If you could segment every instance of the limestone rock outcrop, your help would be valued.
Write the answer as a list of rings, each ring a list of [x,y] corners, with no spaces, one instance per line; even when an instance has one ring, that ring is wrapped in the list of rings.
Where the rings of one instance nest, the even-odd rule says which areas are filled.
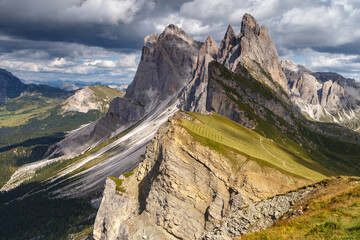
[[[151,112],[160,107],[166,109],[167,106],[160,105],[170,98],[176,98],[178,93],[191,78],[194,69],[196,65],[199,51],[202,44],[192,39],[181,29],[176,26],[171,24],[159,35],[155,34],[147,36],[144,40],[141,59],[133,81],[127,89],[125,96],[122,98],[115,98],[110,104],[109,109],[106,115],[95,122],[76,132],[50,148],[48,155],[52,156],[65,155],[69,153],[76,155],[81,153],[88,149],[93,147],[116,132],[118,133],[124,130],[144,117]]]
[[[281,68],[279,58],[274,44],[265,26],[260,26],[254,18],[249,14],[245,14],[242,19],[241,30],[240,34],[236,38],[236,44],[233,45],[235,42],[231,27],[224,36],[221,54],[222,57],[220,62],[226,66],[230,70],[235,71],[239,64],[252,71],[253,76],[265,83],[285,98],[288,91],[286,78]],[[282,93],[284,89],[286,93]]]
[[[302,65],[284,59],[281,63],[283,70],[288,80],[288,87],[290,90],[290,97],[292,101],[301,111],[305,113],[311,118],[315,120],[321,121],[336,122],[342,124],[347,124],[352,121],[359,119],[360,115],[360,106],[357,102],[360,98],[360,85],[353,80],[344,78],[337,74],[333,73],[327,73],[313,72],[308,68]]]
[[[257,89],[250,89],[249,84],[234,84],[234,82],[226,81],[219,84],[221,73],[215,74],[214,70],[210,78],[209,69],[209,64],[213,61],[220,63],[229,71],[242,77],[251,78],[259,82],[259,88],[262,84],[268,86],[278,94],[281,98],[290,103],[287,93],[288,91],[287,80],[281,68],[278,55],[275,47],[267,31],[266,27],[260,26],[251,15],[245,14],[243,18],[240,35],[236,36],[231,26],[229,26],[219,47],[215,43],[209,36],[201,49],[198,58],[197,66],[194,72],[193,77],[189,84],[183,91],[180,108],[189,111],[203,113],[214,111],[235,121],[249,128],[254,128],[257,124],[255,120],[250,118],[240,110],[236,101],[240,101],[239,96],[234,101],[229,94],[229,91],[222,87],[232,88],[234,92],[240,93],[243,104],[253,106],[257,114],[262,111],[261,115],[265,121],[267,117],[263,114],[269,110],[292,125],[294,121],[289,115],[292,115],[290,107],[284,106],[274,99],[264,99],[261,93],[257,93]],[[255,101],[259,106],[263,106],[267,109],[258,110],[251,101]]]
[[[222,223],[215,227],[213,231],[206,234],[203,238],[203,240],[229,240],[239,238],[243,235],[265,229],[273,225],[275,221],[280,219],[283,215],[293,211],[292,207],[298,202],[309,196],[316,190],[316,186],[310,186],[297,191],[293,191],[285,194],[276,196],[258,203],[253,203],[244,208],[240,208],[234,211],[222,221]]]
[[[200,50],[198,57],[196,68],[193,75],[192,79],[183,91],[183,95],[181,97],[183,104],[182,108],[189,111],[198,112],[205,112],[206,110],[207,91],[208,85],[208,67],[210,62],[218,59],[219,49],[215,41],[210,37],[208,37],[203,45]]]
[[[243,164],[240,171],[234,169],[231,165],[231,161],[224,156],[195,140],[181,125],[181,119],[191,120],[191,116],[185,113],[179,112],[162,126],[153,140],[147,147],[144,161],[134,170],[134,174],[124,179],[121,185],[120,197],[113,198],[114,202],[119,200],[121,206],[117,203],[111,207],[108,191],[115,191],[114,186],[107,183],[104,198],[95,222],[94,239],[201,239],[206,232],[210,231],[234,210],[275,195],[306,184],[307,180],[287,175],[271,167],[259,166],[257,162],[251,161],[237,152],[237,159]],[[110,219],[106,215],[106,211],[111,208],[116,214]],[[116,226],[107,226],[110,221],[115,222]],[[132,204],[136,203],[135,211]]]

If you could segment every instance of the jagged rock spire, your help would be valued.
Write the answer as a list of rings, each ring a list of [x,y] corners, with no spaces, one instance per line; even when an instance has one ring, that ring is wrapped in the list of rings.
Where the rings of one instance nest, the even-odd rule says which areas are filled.
[[[241,35],[245,35],[244,36],[251,34],[254,34],[259,35],[260,31],[260,27],[258,23],[257,22],[254,17],[249,14],[245,13],[242,20],[241,29]]]
[[[239,64],[246,67],[246,69],[251,69],[252,73],[256,79],[267,84],[277,92],[285,97],[286,95],[282,89],[277,86],[279,84],[288,93],[287,81],[285,76],[281,69],[279,58],[274,44],[265,26],[260,26],[253,16],[249,14],[244,14],[242,21],[240,34],[236,36],[231,26],[229,25],[222,41],[221,41],[218,61],[228,68],[230,70],[235,72]]]
[[[229,25],[223,39],[220,44],[219,57],[222,61],[232,47],[236,45],[236,36],[231,25]]]
[[[201,48],[199,54],[199,55],[203,55],[207,54],[211,56],[212,58],[217,59],[219,51],[219,49],[216,42],[215,41],[212,37],[208,36],[205,42]]]

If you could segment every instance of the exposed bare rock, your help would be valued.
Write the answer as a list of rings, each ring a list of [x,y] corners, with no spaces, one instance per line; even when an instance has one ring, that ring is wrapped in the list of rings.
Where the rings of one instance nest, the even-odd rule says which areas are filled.
[[[305,113],[311,118],[315,120],[341,123],[346,125],[353,121],[357,122],[360,115],[360,107],[357,103],[356,99],[360,94],[360,86],[349,79],[346,79],[337,74],[331,73],[314,73],[308,68],[299,64],[294,63],[288,60],[285,60],[281,62],[283,70],[288,80],[288,86],[290,90],[290,96],[292,101],[301,111]],[[346,89],[347,89],[351,92],[349,94]]]
[[[229,53],[230,49],[236,45],[236,36],[234,32],[232,27],[229,25],[226,32],[224,37],[220,44],[219,55],[219,60],[220,62],[224,62],[226,61],[225,58],[231,56],[227,53]]]
[[[127,227],[123,222],[131,217],[136,214],[136,200],[128,195],[123,196],[124,192],[119,194],[116,188],[116,183],[112,180],[109,177],[106,182],[102,200],[103,204],[102,203],[98,211],[93,234],[94,239],[112,240],[114,239],[129,239]],[[115,208],[119,211],[114,211]],[[112,237],[117,236],[117,238]]]
[[[108,233],[108,229],[127,229],[119,234],[111,230],[112,235],[107,235],[108,239],[140,239],[144,236],[148,239],[200,239],[206,232],[211,230],[233,211],[248,204],[262,200],[279,193],[284,193],[289,190],[307,183],[308,181],[287,175],[273,168],[258,165],[257,161],[251,161],[245,156],[235,153],[241,166],[241,170],[234,169],[230,160],[217,152],[203,145],[194,139],[181,125],[181,119],[192,119],[189,115],[179,112],[163,125],[147,148],[145,159],[134,171],[133,175],[123,180],[121,187],[125,191],[120,198],[114,198],[115,203],[104,197],[100,208],[102,213],[97,215],[94,231],[95,240]],[[107,220],[104,216],[104,209],[113,209],[115,220],[111,221],[117,226],[107,226]],[[136,201],[136,213],[132,215],[122,213],[129,210],[128,206]],[[130,212],[134,212],[132,207]]]
[[[94,93],[88,86],[78,91],[72,96],[68,99],[62,109],[65,112],[74,111],[79,112],[83,112],[85,113],[92,109],[97,110],[103,110],[101,102],[97,101],[94,95]]]
[[[176,26],[171,24],[164,31],[160,36],[155,35],[151,35],[145,38],[142,52],[142,56],[135,76],[133,81],[128,88],[126,93],[125,98],[138,103],[144,106],[146,111],[153,108],[161,101],[177,93],[181,90],[188,81],[191,76],[192,72],[196,65],[198,55],[201,44],[192,39],[181,29]]]
[[[235,73],[232,73],[223,66],[215,62],[211,62],[209,68],[209,77],[207,105],[207,110],[216,112],[251,129],[256,127],[258,120],[249,115],[249,109],[259,117],[265,121],[273,121],[277,123],[274,125],[284,131],[290,130],[282,124],[278,123],[278,119],[282,119],[293,128],[295,127],[294,120],[295,111],[293,111],[291,106],[286,104],[266,86],[252,77],[250,72],[245,68],[239,65]],[[241,106],[247,106],[244,108]],[[248,111],[243,110],[248,109]]]
[[[144,41],[141,60],[133,81],[127,89],[124,98],[116,98],[110,105],[108,113],[96,122],[70,136],[51,148],[53,155],[62,155],[70,152],[76,155],[94,146],[108,137],[115,132],[120,132],[133,124],[159,107],[162,102],[176,96],[192,76],[193,71],[196,65],[201,43],[193,40],[181,29],[174,25],[169,25],[160,35],[156,34],[147,36]],[[209,46],[210,50],[214,47]]]
[[[265,229],[273,225],[275,221],[280,219],[285,214],[292,211],[292,208],[296,202],[298,202],[310,195],[315,191],[316,187],[312,186],[302,189],[297,191],[293,191],[283,195],[278,196],[256,203],[251,204],[244,208],[240,208],[234,211],[219,224],[213,231],[206,234],[203,238],[205,240],[230,240],[235,238],[239,238],[243,235]]]
[[[227,51],[227,56],[222,56],[221,61],[228,69],[235,71],[239,64],[243,65],[251,71],[254,77],[265,83],[284,97],[286,96],[278,85],[280,85],[287,93],[288,91],[286,78],[282,71],[278,55],[274,44],[265,26],[260,26],[254,18],[250,14],[245,14],[242,20],[241,31],[236,41],[238,43]],[[229,39],[229,35],[232,36],[230,29],[230,33],[226,33],[223,41],[225,49],[228,48],[226,43],[229,42],[234,43],[233,37],[230,37],[231,41]],[[227,44],[230,46],[233,44]]]
[[[183,108],[189,111],[198,112],[205,112],[206,110],[207,89],[208,79],[208,67],[209,63],[218,57],[219,49],[215,41],[210,37],[208,37],[199,52],[196,68],[194,72],[192,80],[188,84],[183,92],[182,99]]]
[[[360,83],[355,81],[356,80],[352,79],[345,78],[340,75],[336,73],[330,72],[313,72],[312,75],[316,77],[319,81],[324,82],[331,80],[332,82],[336,82],[336,83],[344,88],[346,92],[354,98],[356,99],[360,99]]]

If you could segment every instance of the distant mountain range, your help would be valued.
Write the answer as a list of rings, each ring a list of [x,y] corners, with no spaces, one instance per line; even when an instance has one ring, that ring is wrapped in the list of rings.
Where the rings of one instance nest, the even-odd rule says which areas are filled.
[[[126,90],[127,86],[127,84],[112,83],[103,84],[105,83],[99,82],[84,82],[67,80],[47,81],[27,80],[22,82],[29,84],[35,84],[39,85],[44,84],[54,87],[61,88],[61,89],[69,91],[76,90],[83,88],[87,86],[93,85],[93,86],[97,85],[116,86]]]
[[[125,94],[122,90],[101,85],[87,86],[81,89],[68,91],[59,88],[41,84],[24,84],[16,77],[6,70],[0,70],[2,101],[0,105],[0,186],[4,185],[10,178],[13,173],[17,168],[27,163],[37,161],[42,159],[47,151],[49,146],[61,140],[68,132],[76,129],[83,125],[93,121],[105,114],[109,106],[109,102],[116,97],[121,97]]]

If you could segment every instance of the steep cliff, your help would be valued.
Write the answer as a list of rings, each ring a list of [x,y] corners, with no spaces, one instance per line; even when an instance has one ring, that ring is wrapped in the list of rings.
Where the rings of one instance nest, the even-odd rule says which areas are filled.
[[[282,98],[288,101],[288,91],[287,80],[281,68],[279,58],[273,42],[265,26],[260,26],[254,18],[250,14],[245,14],[242,20],[240,35],[236,36],[230,24],[219,47],[211,37],[207,38],[199,53],[197,65],[191,80],[186,88],[183,92],[181,99],[181,108],[190,111],[198,112],[202,113],[210,110],[207,103],[208,99],[208,87],[209,83],[208,66],[211,61],[217,61],[223,65],[229,70],[233,72],[246,71],[247,75],[268,86],[272,89]]]
[[[147,36],[144,40],[141,59],[133,81],[127,89],[125,96],[122,98],[115,98],[110,104],[109,109],[106,115],[95,122],[78,131],[74,134],[70,135],[62,141],[53,146],[49,152],[50,156],[65,155],[70,153],[74,156],[80,154],[86,150],[93,147],[110,136],[119,133],[142,119],[142,120],[156,111],[164,110],[177,100],[177,95],[191,77],[196,64],[199,51],[202,44],[192,39],[181,29],[171,23],[160,35],[156,34]]]
[[[285,98],[288,91],[286,78],[281,68],[279,58],[274,44],[265,26],[260,26],[254,18],[250,14],[245,14],[242,19],[241,30],[240,34],[236,38],[236,45],[232,28],[228,28],[227,32],[224,37],[221,48],[221,57],[220,62],[226,66],[230,70],[235,71],[239,64],[251,71],[252,75],[260,81],[266,84]]]
[[[245,131],[244,140],[237,143],[240,148],[245,144],[258,135],[252,135],[251,131],[234,123],[227,122],[214,116],[196,115],[179,112],[160,128],[154,139],[147,147],[144,161],[133,171],[133,175],[127,174],[119,179],[115,179],[116,185],[111,179],[107,180],[104,197],[97,216],[94,229],[94,239],[199,239],[208,231],[211,231],[234,211],[248,205],[312,182],[311,178],[316,179],[321,179],[323,175],[315,172],[309,173],[309,179],[297,175],[300,168],[292,164],[290,156],[283,155],[285,163],[276,163],[276,158],[272,163],[271,154],[267,157],[260,154],[268,155],[267,140],[260,140],[258,150],[253,152],[245,148],[244,152],[238,151],[236,147],[230,151],[231,142],[227,139],[239,131]],[[217,122],[216,126],[223,124],[221,128],[223,133],[217,136],[216,132],[207,134],[205,129],[194,133],[198,127],[192,128],[193,124],[199,124],[207,119],[212,119]],[[291,202],[301,198],[301,194],[289,200]],[[206,135],[197,135],[202,133]]]
[[[293,103],[305,114],[312,119],[320,121],[331,122],[335,122],[351,128],[356,128],[360,118],[360,107],[359,103],[360,95],[360,85],[353,80],[344,78],[338,74],[332,73],[327,73],[313,72],[306,67],[284,59],[281,63],[283,70],[288,80],[288,87],[290,90],[290,97]]]

